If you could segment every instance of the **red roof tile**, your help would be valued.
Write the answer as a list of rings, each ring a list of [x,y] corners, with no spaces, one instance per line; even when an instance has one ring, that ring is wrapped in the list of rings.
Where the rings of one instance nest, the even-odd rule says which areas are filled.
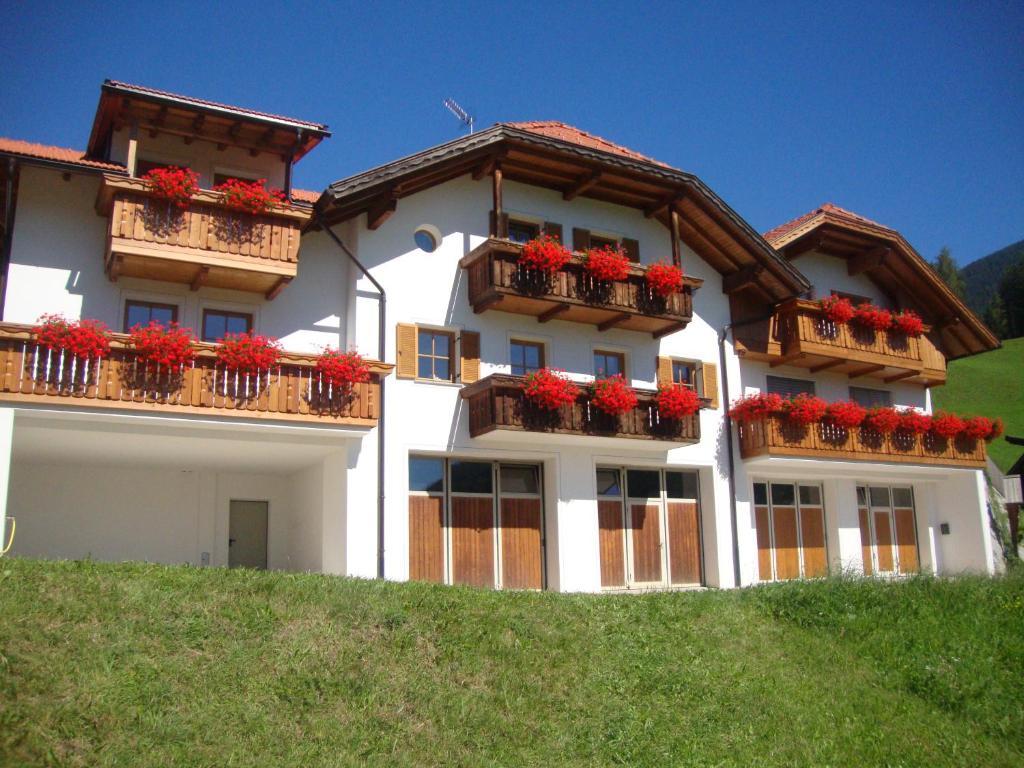
[[[820,216],[827,216],[834,219],[850,221],[854,223],[866,224],[870,226],[889,231],[894,232],[891,228],[853,212],[830,203],[826,203],[821,206],[790,221],[780,225],[764,233],[763,237],[770,243],[774,243],[802,225]]]
[[[117,88],[130,89],[145,94],[188,102],[198,105],[227,110],[251,115],[257,117],[294,123],[318,130],[325,130],[327,125],[254,110],[174,93],[139,85],[113,80],[106,80],[105,84]]]
[[[591,148],[659,165],[667,168],[671,167],[666,164],[595,135],[559,121],[527,121],[501,123],[507,126]]]
[[[322,193],[320,192],[309,190],[305,190],[293,188],[292,191],[292,199],[299,202],[314,203],[319,199]]]
[[[81,150],[71,149],[0,137],[0,152],[8,153],[37,158],[98,169],[124,171],[125,167],[119,164],[95,160],[86,158]]]

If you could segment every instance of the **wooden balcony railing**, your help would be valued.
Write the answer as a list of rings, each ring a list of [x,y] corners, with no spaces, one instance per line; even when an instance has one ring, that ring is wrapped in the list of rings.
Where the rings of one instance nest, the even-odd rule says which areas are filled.
[[[538,317],[540,323],[554,319],[595,325],[602,331],[614,328],[646,332],[658,337],[684,328],[692,318],[692,292],[704,282],[696,278],[685,277],[683,290],[664,300],[646,288],[644,265],[633,265],[627,280],[610,282],[596,281],[586,273],[580,256],[576,255],[561,271],[550,277],[544,273],[520,267],[517,262],[522,246],[510,241],[491,238],[466,255],[459,264],[467,271],[469,300],[476,314],[491,309]]]
[[[82,361],[72,355],[36,346],[30,326],[0,322],[0,402],[118,409],[188,415],[203,415],[370,427],[376,424],[379,413],[380,381],[393,366],[371,360],[371,381],[346,391],[324,384],[315,370],[316,356],[286,352],[279,364],[252,375],[236,375],[225,370],[216,360],[216,344],[197,343],[198,352],[192,365],[170,372],[148,371],[138,362],[125,334],[114,334],[109,357]]]
[[[771,319],[737,326],[735,332],[737,353],[748,358],[768,362],[775,366],[786,364],[810,369],[814,372],[826,370],[855,377],[864,376],[883,379],[889,382],[900,380],[930,386],[944,383],[946,379],[946,359],[928,337],[928,327],[924,336],[915,339],[895,332],[866,330],[851,324],[836,324],[825,318],[817,302],[795,299],[781,305]]]
[[[545,411],[534,407],[526,400],[522,389],[523,377],[500,374],[493,374],[461,390],[461,396],[468,403],[470,437],[477,437],[495,430],[506,430],[616,437],[647,440],[661,440],[686,444],[700,442],[700,413],[681,419],[660,419],[653,390],[638,390],[638,406],[620,417],[610,416],[592,406],[586,394],[581,394],[575,403],[555,411]],[[709,405],[705,399],[701,406]]]
[[[861,428],[846,429],[825,422],[804,427],[792,423],[780,416],[771,416],[760,420],[739,425],[740,447],[741,458],[748,459],[763,456],[782,456],[807,458],[956,466],[983,468],[986,462],[985,441],[962,439],[945,440],[930,433],[921,436],[899,431],[887,435]]]
[[[105,271],[112,281],[123,275],[189,284],[194,289],[207,286],[262,293],[270,300],[297,274],[301,228],[310,216],[307,210],[287,204],[258,215],[231,210],[224,205],[221,193],[205,190],[198,193],[184,210],[152,196],[146,183],[139,179],[105,175],[96,203],[97,213],[109,217],[108,240],[105,257]]]

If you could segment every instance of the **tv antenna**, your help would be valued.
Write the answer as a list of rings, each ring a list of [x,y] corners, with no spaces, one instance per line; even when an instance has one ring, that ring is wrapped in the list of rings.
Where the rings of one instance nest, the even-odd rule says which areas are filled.
[[[474,131],[474,117],[466,112],[454,99],[448,98],[443,101],[443,106],[451,112],[461,123],[469,128],[469,132],[471,135]]]

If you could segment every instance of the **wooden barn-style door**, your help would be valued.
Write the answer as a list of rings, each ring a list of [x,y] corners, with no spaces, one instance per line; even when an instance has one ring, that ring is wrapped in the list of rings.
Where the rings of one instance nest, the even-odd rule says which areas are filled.
[[[598,513],[601,577],[602,587],[612,589],[700,585],[703,581],[702,551],[697,472],[653,469],[600,468],[597,473]]]
[[[912,488],[903,486],[861,485],[856,488],[864,571],[866,575],[879,574],[885,575],[917,573],[920,568],[916,527],[916,517]]]
[[[541,490],[541,471],[538,465],[412,456],[409,461],[409,579],[497,588],[542,589],[545,583],[544,574],[543,504]]]
[[[822,577],[828,574],[824,513],[821,486],[788,482],[754,482],[754,507],[758,554],[759,580],[764,581]]]

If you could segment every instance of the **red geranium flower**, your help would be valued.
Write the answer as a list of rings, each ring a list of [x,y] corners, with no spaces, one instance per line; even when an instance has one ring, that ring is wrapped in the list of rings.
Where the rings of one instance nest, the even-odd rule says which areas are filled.
[[[166,327],[157,321],[152,321],[146,326],[139,324],[131,329],[130,342],[136,353],[136,359],[143,363],[147,368],[154,367],[158,370],[175,370],[191,363],[195,355],[192,332],[189,328],[180,328],[176,322],[172,322]]]
[[[862,426],[868,429],[879,433],[886,434],[893,432],[900,425],[901,417],[899,413],[893,407],[877,407],[869,410],[864,419]]]
[[[994,424],[992,420],[982,416],[976,416],[965,420],[962,432],[965,436],[976,440],[981,439],[989,440],[993,432]]]
[[[822,398],[802,393],[782,403],[782,411],[789,420],[797,424],[806,425],[820,422],[825,416],[828,405]]]
[[[344,352],[326,347],[316,361],[315,369],[324,383],[339,388],[348,388],[355,384],[369,382],[371,376],[369,365],[361,355],[355,351]]]
[[[629,273],[631,263],[625,252],[619,247],[603,246],[605,247],[588,249],[584,256],[584,265],[587,272],[597,280],[606,281],[618,281],[625,280]]]
[[[217,359],[229,371],[245,374],[268,370],[277,362],[283,350],[277,339],[245,332],[236,334],[229,334],[218,340]]]
[[[184,209],[188,208],[191,198],[199,191],[198,174],[190,169],[173,166],[151,169],[141,178],[148,182],[154,196],[168,201],[177,207]]]
[[[852,401],[832,403],[828,405],[826,410],[825,419],[841,427],[849,429],[860,426],[867,414],[867,409]]]
[[[627,412],[636,407],[638,401],[635,393],[626,383],[622,375],[618,374],[614,376],[597,380],[593,383],[591,400],[594,406],[610,415],[619,415]]]
[[[992,428],[989,436],[987,439],[989,442],[1001,436],[1004,432],[1004,424],[1002,418],[997,418],[993,420]]]
[[[681,384],[663,385],[658,389],[657,402],[659,413],[662,417],[670,419],[677,419],[694,414],[700,409],[700,399],[694,389]]]
[[[899,414],[899,423],[898,428],[903,431],[918,435],[924,434],[930,430],[932,425],[932,417],[928,414],[913,409],[901,411]]]
[[[740,423],[749,423],[774,414],[780,413],[783,406],[783,398],[777,394],[769,393],[761,393],[738,398],[729,409],[729,417]]]
[[[674,265],[662,262],[658,262],[648,267],[645,277],[648,286],[651,291],[662,298],[667,298],[682,288],[683,282],[683,271]]]
[[[933,416],[931,429],[933,433],[940,437],[948,439],[954,438],[963,431],[965,425],[963,420],[957,415],[940,411]]]
[[[865,302],[858,306],[854,313],[853,322],[863,327],[878,331],[883,331],[889,328],[892,322],[892,316],[889,311],[875,306],[869,303]]]
[[[518,263],[523,266],[553,274],[561,270],[571,258],[571,252],[560,243],[557,237],[550,235],[543,235],[527,242],[523,246],[518,259]]]
[[[110,332],[101,321],[88,319],[69,320],[58,314],[44,314],[38,320],[33,330],[39,345],[50,350],[68,352],[75,357],[82,359],[103,358],[110,353]]]
[[[832,295],[822,299],[819,302],[823,315],[829,320],[837,324],[844,324],[849,323],[854,316],[855,312],[852,302],[848,299],[836,295]]]
[[[564,405],[572,404],[578,396],[578,390],[575,384],[562,373],[549,368],[542,368],[527,375],[521,386],[527,400],[535,406],[544,410],[554,411]]]
[[[913,310],[905,310],[892,316],[892,329],[909,337],[917,338],[923,334],[924,326],[922,319]]]
[[[231,178],[214,188],[214,190],[222,193],[224,204],[230,209],[253,214],[263,213],[279,205],[285,200],[285,196],[281,190],[265,188],[266,178],[253,181]]]

